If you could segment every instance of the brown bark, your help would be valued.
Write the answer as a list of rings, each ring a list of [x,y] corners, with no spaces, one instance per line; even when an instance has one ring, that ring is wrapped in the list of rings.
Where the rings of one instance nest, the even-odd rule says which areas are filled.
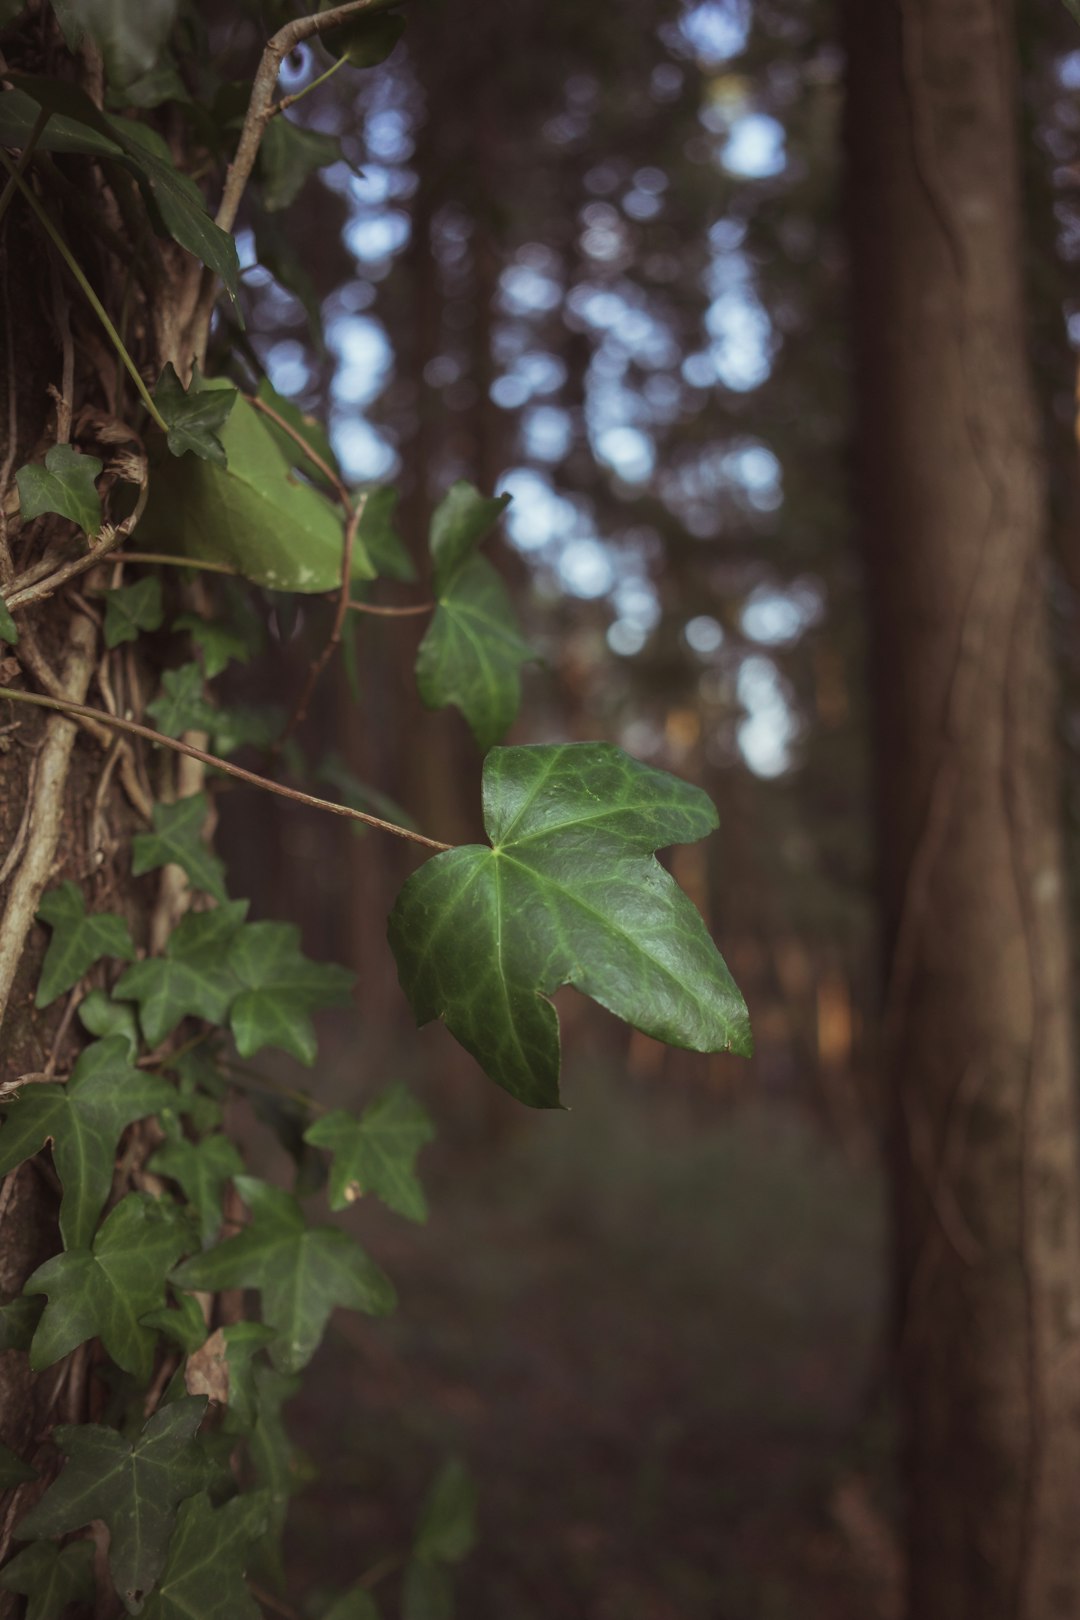
[[[922,1620],[1037,1620],[1080,1615],[1080,1209],[1067,932],[1045,608],[1043,473],[1025,351],[1013,24],[1007,0],[848,0],[848,152],[856,303],[863,530],[874,643],[881,881],[887,966],[886,1059],[892,1091],[900,1382],[908,1507],[909,1615]]]

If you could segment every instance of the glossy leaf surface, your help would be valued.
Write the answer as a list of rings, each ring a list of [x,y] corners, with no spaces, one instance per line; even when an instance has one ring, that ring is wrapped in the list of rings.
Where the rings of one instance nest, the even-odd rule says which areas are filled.
[[[203,388],[197,375],[193,378],[190,388],[185,390],[170,361],[163,369],[153,395],[156,404],[168,427],[167,442],[172,455],[180,457],[190,452],[202,459],[226,465],[226,453],[218,432],[228,417],[237,399],[237,389],[225,387]]]
[[[69,519],[90,536],[95,536],[100,529],[102,516],[101,501],[95,482],[103,470],[102,461],[79,452],[69,444],[56,444],[46,452],[44,466],[29,464],[19,469],[15,476],[19,493],[21,517],[26,521],[46,513],[56,513]]]

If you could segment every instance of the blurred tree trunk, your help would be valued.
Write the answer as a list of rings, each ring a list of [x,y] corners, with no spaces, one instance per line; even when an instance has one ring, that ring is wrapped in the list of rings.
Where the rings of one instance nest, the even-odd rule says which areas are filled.
[[[893,1107],[891,1158],[895,1197],[900,1387],[908,1509],[909,1613],[913,1620],[1041,1620],[1080,1614],[1080,1207],[1067,930],[1045,607],[1043,471],[1028,369],[1023,305],[1013,18],[1007,0],[847,0],[848,150],[856,319],[862,522],[875,656],[880,865],[887,971],[885,1058]]]

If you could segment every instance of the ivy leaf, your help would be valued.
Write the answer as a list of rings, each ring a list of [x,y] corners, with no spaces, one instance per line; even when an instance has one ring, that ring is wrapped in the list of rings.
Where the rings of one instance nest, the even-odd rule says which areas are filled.
[[[161,1307],[145,1314],[140,1319],[142,1324],[163,1334],[189,1357],[205,1343],[207,1336],[207,1326],[198,1302],[193,1295],[179,1294],[173,1307]]]
[[[252,1223],[243,1232],[179,1266],[171,1278],[177,1286],[188,1289],[257,1288],[261,1293],[263,1319],[278,1334],[268,1351],[278,1371],[290,1374],[303,1368],[314,1354],[334,1306],[340,1306],[384,1316],[394,1307],[395,1296],[392,1284],[346,1233],[330,1226],[308,1227],[296,1198],[252,1177],[237,1177],[234,1184],[252,1212]]]
[[[299,125],[280,114],[271,119],[265,129],[259,153],[263,205],[271,213],[286,209],[294,202],[312,174],[340,160],[342,155],[339,142],[333,137]]]
[[[476,1487],[471,1475],[459,1460],[450,1458],[434,1480],[422,1509],[413,1544],[413,1556],[429,1562],[446,1563],[459,1563],[472,1549],[475,1542]]]
[[[130,1006],[113,1000],[103,990],[95,989],[85,996],[78,1005],[78,1016],[84,1028],[91,1034],[101,1038],[117,1035],[124,1039],[130,1060],[135,1058],[139,1043],[139,1032],[134,1012]]]
[[[416,571],[408,552],[393,526],[393,516],[399,500],[398,491],[389,486],[383,486],[356,493],[354,499],[365,502],[357,530],[356,540],[364,549],[377,576],[408,583],[416,579]]]
[[[295,403],[278,393],[265,376],[260,381],[256,393],[257,399],[274,413],[274,417],[262,413],[262,419],[283,457],[309,480],[331,495],[335,494],[335,486],[300,446],[305,446],[339,479],[340,468],[325,428],[319,420],[302,412]],[[292,432],[287,432],[273,417],[280,418]]]
[[[167,442],[172,455],[180,457],[190,452],[202,459],[226,465],[226,452],[217,431],[229,416],[239,392],[231,387],[204,387],[196,370],[189,389],[185,390],[171,362],[164,367],[154,391],[154,400],[168,427]]]
[[[169,936],[164,957],[147,959],[128,969],[115,988],[115,998],[139,1003],[141,1025],[147,1041],[154,1047],[186,1016],[195,1016],[215,1025],[224,1022],[238,985],[230,967],[230,955],[247,910],[247,901],[236,901],[204,913],[186,915]]]
[[[111,1190],[116,1145],[124,1129],[134,1121],[174,1105],[176,1096],[172,1086],[131,1066],[127,1041],[120,1035],[96,1042],[82,1052],[66,1084],[41,1083],[26,1087],[10,1105],[0,1135],[0,1174],[5,1174],[41,1150],[51,1140],[54,1163],[63,1188],[60,1216],[60,1229],[66,1248],[85,1248],[90,1242],[99,1216]]]
[[[19,638],[18,629],[4,599],[0,596],[0,640],[12,645],[17,645]]]
[[[259,1560],[274,1584],[284,1586],[281,1538],[287,1515],[289,1498],[299,1487],[296,1453],[287,1433],[281,1413],[282,1406],[299,1392],[302,1380],[259,1365],[253,1369],[257,1414],[247,1442],[256,1484],[266,1495],[268,1506],[267,1530],[258,1547]]]
[[[244,1578],[252,1542],[264,1531],[267,1505],[261,1494],[240,1495],[214,1511],[205,1492],[183,1502],[170,1544],[164,1572],[142,1611],[143,1620],[252,1620],[261,1620],[261,1611],[248,1592]]]
[[[56,513],[69,519],[90,536],[97,536],[102,518],[101,500],[95,482],[102,472],[104,464],[96,458],[79,452],[69,444],[52,445],[46,455],[44,467],[31,464],[20,468],[15,475],[19,493],[21,517],[27,521],[44,513]]]
[[[104,632],[106,644],[110,649],[126,642],[135,641],[140,632],[159,630],[164,618],[161,582],[157,576],[150,575],[129,586],[109,590],[105,594],[105,621]]]
[[[437,606],[433,619],[417,653],[416,674],[421,700],[432,709],[453,704],[465,715],[480,747],[486,750],[503,735],[515,718],[520,702],[520,666],[536,655],[520,635],[506,589],[492,565],[474,553],[506,506],[510,497],[485,499],[465,481],[454,484],[433,515],[430,538]]]
[[[368,1106],[359,1120],[341,1110],[330,1112],[308,1128],[304,1139],[313,1145],[329,1149],[333,1156],[330,1184],[330,1206],[336,1211],[344,1208],[370,1190],[394,1211],[418,1222],[427,1219],[426,1199],[413,1167],[420,1148],[432,1139],[435,1133],[429,1116],[403,1086],[396,1085]]]
[[[222,1201],[227,1182],[243,1171],[243,1161],[233,1143],[224,1135],[216,1132],[196,1143],[187,1140],[178,1130],[174,1130],[165,1145],[154,1154],[147,1167],[152,1171],[177,1182],[198,1216],[203,1247],[208,1247],[219,1233],[222,1221]]]
[[[140,0],[137,5],[128,0],[64,0],[66,30],[73,26],[81,33],[87,34],[101,50],[110,84],[122,87],[148,74],[155,67],[174,23],[179,0]]]
[[[173,621],[173,630],[189,632],[200,651],[205,679],[211,679],[222,672],[231,661],[246,663],[262,648],[262,628],[260,622],[250,620],[239,625],[223,620],[207,620],[194,613],[183,613]]]
[[[336,964],[316,963],[301,955],[297,927],[272,921],[246,925],[235,941],[230,956],[230,967],[243,988],[229,1009],[229,1020],[240,1056],[248,1058],[266,1046],[276,1046],[308,1065],[313,1064],[318,1046],[310,1015],[318,1008],[350,1004],[353,975]]]
[[[53,932],[44,960],[35,1000],[35,1007],[43,1008],[73,986],[100,957],[107,955],[130,961],[136,952],[125,920],[111,913],[87,914],[82,890],[70,879],[43,896],[36,915],[39,920],[48,924]]]
[[[18,1526],[18,1534],[35,1538],[62,1536],[100,1518],[109,1529],[109,1565],[116,1591],[130,1612],[137,1612],[142,1598],[161,1574],[179,1503],[205,1487],[207,1469],[204,1454],[194,1440],[207,1406],[206,1397],[184,1397],[161,1408],[149,1419],[133,1444],[115,1429],[96,1424],[58,1426],[51,1437],[68,1460],[65,1469]]]
[[[261,1366],[254,1358],[275,1338],[273,1330],[260,1323],[245,1321],[233,1324],[221,1330],[228,1372],[228,1414],[225,1425],[231,1433],[249,1433],[257,1422],[260,1398],[256,1378]]]
[[[223,862],[212,853],[203,837],[209,806],[206,793],[195,793],[171,803],[158,802],[153,805],[153,832],[136,834],[133,841],[132,872],[137,876],[171,863],[181,867],[195,888],[223,902],[227,899]]]
[[[35,1470],[4,1444],[0,1444],[0,1491],[7,1491],[38,1477]]]
[[[360,17],[326,32],[321,37],[323,43],[334,56],[345,57],[352,66],[363,69],[381,64],[389,56],[404,32],[406,20],[398,13],[383,14],[372,17]],[[320,9],[326,9],[331,0],[326,0]]]
[[[179,737],[187,730],[211,732],[216,719],[216,711],[205,699],[203,675],[198,663],[191,662],[164,672],[159,695],[147,707],[147,712],[153,718],[158,729],[168,736]]]
[[[438,1016],[495,1081],[532,1106],[558,1106],[559,1020],[548,997],[563,984],[572,985],[644,1033],[691,1050],[751,1052],[751,1039],[746,1005],[693,904],[651,854],[658,847],[701,839],[717,826],[716,811],[702,790],[634,760],[611,744],[578,744],[495,749],[485,760],[483,783],[484,820],[492,846],[463,846],[431,859],[404,885],[391,916],[388,930],[403,987],[420,1024]]]
[[[0,1307],[0,1351],[28,1350],[43,1309],[43,1301],[38,1298],[19,1296]]]
[[[216,710],[213,733],[214,749],[219,756],[228,757],[242,747],[249,746],[264,749],[269,748],[280,735],[285,723],[285,715],[281,708],[271,705],[237,705]]]
[[[453,1620],[454,1609],[452,1584],[444,1567],[413,1557],[406,1564],[402,1586],[402,1620]]]
[[[144,1385],[152,1376],[156,1335],[140,1319],[163,1305],[166,1272],[196,1241],[185,1219],[174,1207],[140,1193],[130,1193],[110,1213],[95,1237],[92,1248],[71,1249],[43,1263],[24,1285],[27,1293],[44,1293],[49,1298],[30,1348],[31,1369],[41,1371],[90,1338],[98,1337],[114,1362]]]
[[[335,1599],[322,1616],[322,1620],[379,1620],[379,1612],[372,1597],[363,1584],[355,1586]]]
[[[95,1550],[93,1541],[79,1540],[61,1549],[49,1542],[38,1542],[23,1549],[0,1570],[0,1589],[28,1596],[25,1620],[58,1620],[72,1603],[92,1603],[95,1596],[94,1566]]]
[[[282,453],[267,420],[241,396],[220,433],[227,456],[227,467],[204,461],[161,464],[154,469],[146,511],[140,521],[140,540],[169,554],[225,563],[244,577],[271,589],[302,593],[325,592],[340,586],[344,538],[343,515],[337,506],[292,470],[303,463],[294,445],[292,455]],[[361,548],[355,548],[352,575],[354,582],[372,577],[373,570]]]

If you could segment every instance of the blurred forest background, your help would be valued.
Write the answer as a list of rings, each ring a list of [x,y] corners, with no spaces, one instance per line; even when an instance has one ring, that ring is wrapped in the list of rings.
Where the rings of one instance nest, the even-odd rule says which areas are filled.
[[[462,1573],[460,1612],[471,1620],[837,1620],[898,1614],[900,1567],[885,1349],[888,1284],[882,1177],[865,619],[851,505],[851,323],[842,211],[843,65],[835,6],[816,0],[637,0],[587,8],[572,0],[463,7],[454,0],[415,0],[404,41],[375,73],[336,76],[289,116],[340,141],[345,159],[258,222],[258,251],[245,344],[281,394],[332,420],[335,447],[351,480],[392,478],[403,491],[400,529],[419,558],[432,505],[456,477],[512,494],[499,561],[542,662],[530,669],[515,741],[601,737],[704,785],[720,807],[721,834],[671,857],[749,1000],[758,1048],[752,1063],[667,1051],[567,993],[561,1000],[570,1113],[535,1117],[494,1091],[439,1026],[415,1036],[384,940],[384,920],[411,856],[290,808],[222,796],[222,846],[239,892],[302,924],[308,952],[350,964],[360,977],[357,1012],[329,1027],[320,1094],[345,1098],[397,1074],[415,1084],[441,1126],[425,1164],[433,1217],[422,1232],[363,1210],[364,1241],[397,1278],[402,1307],[390,1326],[338,1321],[291,1425],[322,1473],[294,1508],[292,1560],[311,1582],[341,1583],[358,1544],[377,1558],[404,1538],[431,1466],[447,1450],[465,1457],[481,1484],[481,1545]],[[1080,255],[1080,32],[1058,0],[1036,0],[1021,16],[1032,352],[1051,463],[1059,568],[1053,585],[1073,830],[1078,800],[1073,346],[1080,342],[1074,263]],[[479,755],[463,721],[419,710],[410,674],[421,625],[365,619],[303,735],[310,765],[338,795],[390,794],[430,834],[459,842],[479,835]],[[322,629],[283,612],[277,627],[299,681]],[[280,647],[273,674],[244,673],[234,696],[260,702],[281,695]],[[285,66],[283,90],[301,89],[327,62],[306,48]],[[281,1104],[260,1125],[267,1155],[297,1127]],[[350,682],[361,696],[362,725],[345,700]]]

